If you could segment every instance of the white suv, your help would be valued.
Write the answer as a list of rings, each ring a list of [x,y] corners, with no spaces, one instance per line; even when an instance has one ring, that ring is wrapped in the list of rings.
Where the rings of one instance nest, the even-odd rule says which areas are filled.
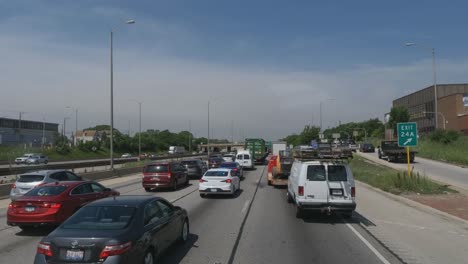
[[[355,196],[355,184],[351,169],[346,163],[339,161],[322,160],[306,161],[296,160],[293,164],[289,178],[288,185],[288,202],[294,202],[297,207],[296,217],[302,218],[304,211],[315,211],[331,213],[333,211],[341,212],[345,218],[350,218],[356,207]]]

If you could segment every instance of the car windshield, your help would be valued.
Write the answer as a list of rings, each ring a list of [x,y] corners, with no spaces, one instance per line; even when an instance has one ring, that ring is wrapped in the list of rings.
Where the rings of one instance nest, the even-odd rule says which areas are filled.
[[[66,186],[41,186],[43,187],[38,187],[33,189],[25,194],[23,195],[26,196],[56,196],[60,194],[65,191],[68,187]]]
[[[16,181],[24,183],[32,182],[36,182],[41,181],[43,180],[45,176],[43,175],[20,175],[19,179]]]
[[[144,173],[161,173],[168,172],[168,165],[147,165],[144,169]]]
[[[347,181],[347,174],[346,167],[341,165],[329,165],[328,168],[328,180],[331,181]]]
[[[126,228],[132,220],[135,214],[136,208],[124,206],[85,206],[63,223],[61,228],[66,229],[95,230],[117,230]]]
[[[223,177],[228,176],[228,171],[221,171],[215,170],[217,171],[207,171],[204,176],[213,177]]]

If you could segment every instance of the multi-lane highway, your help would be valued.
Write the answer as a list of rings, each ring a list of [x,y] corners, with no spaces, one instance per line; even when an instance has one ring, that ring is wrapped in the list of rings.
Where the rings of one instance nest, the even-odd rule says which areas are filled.
[[[278,189],[267,186],[265,179],[265,171],[263,166],[258,166],[256,170],[246,172],[245,179],[241,184],[242,191],[235,197],[215,197],[204,199],[198,195],[198,180],[190,180],[190,185],[175,192],[169,191],[152,192],[148,194],[163,197],[188,210],[191,223],[191,232],[188,243],[182,246],[175,246],[161,259],[161,263],[327,263],[400,263],[398,259],[371,237],[358,223],[359,213],[354,220],[346,221],[339,216],[325,216],[313,215],[305,219],[296,219],[293,205],[286,203],[285,189]],[[47,234],[48,230],[38,230],[30,234],[22,232],[19,228],[6,226],[5,214],[8,201],[0,201],[0,263],[32,263],[38,241]],[[124,195],[146,194],[140,183],[140,177],[139,175],[103,181],[105,185],[115,188]]]

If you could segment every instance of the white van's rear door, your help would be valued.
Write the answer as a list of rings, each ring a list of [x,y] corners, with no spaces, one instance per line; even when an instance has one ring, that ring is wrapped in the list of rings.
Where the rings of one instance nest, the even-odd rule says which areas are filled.
[[[349,181],[346,167],[343,165],[337,164],[335,165],[328,165],[327,172],[328,170],[328,178],[330,197],[330,202],[338,202],[348,200],[352,200],[351,193],[351,184]]]
[[[306,178],[304,186],[304,197],[308,202],[319,203],[328,203],[328,190],[329,190],[327,181],[326,176],[326,169],[324,165],[308,165],[307,169]]]

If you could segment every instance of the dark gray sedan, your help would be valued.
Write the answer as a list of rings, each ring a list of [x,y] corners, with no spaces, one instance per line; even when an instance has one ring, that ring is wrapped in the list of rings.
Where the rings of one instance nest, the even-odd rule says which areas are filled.
[[[55,263],[99,263],[110,264],[137,263],[154,264],[156,258],[160,255],[171,245],[177,241],[186,242],[189,234],[189,222],[186,210],[173,205],[162,198],[151,196],[120,196],[96,201],[85,206],[47,236],[42,239],[38,246],[34,263],[38,264]]]

